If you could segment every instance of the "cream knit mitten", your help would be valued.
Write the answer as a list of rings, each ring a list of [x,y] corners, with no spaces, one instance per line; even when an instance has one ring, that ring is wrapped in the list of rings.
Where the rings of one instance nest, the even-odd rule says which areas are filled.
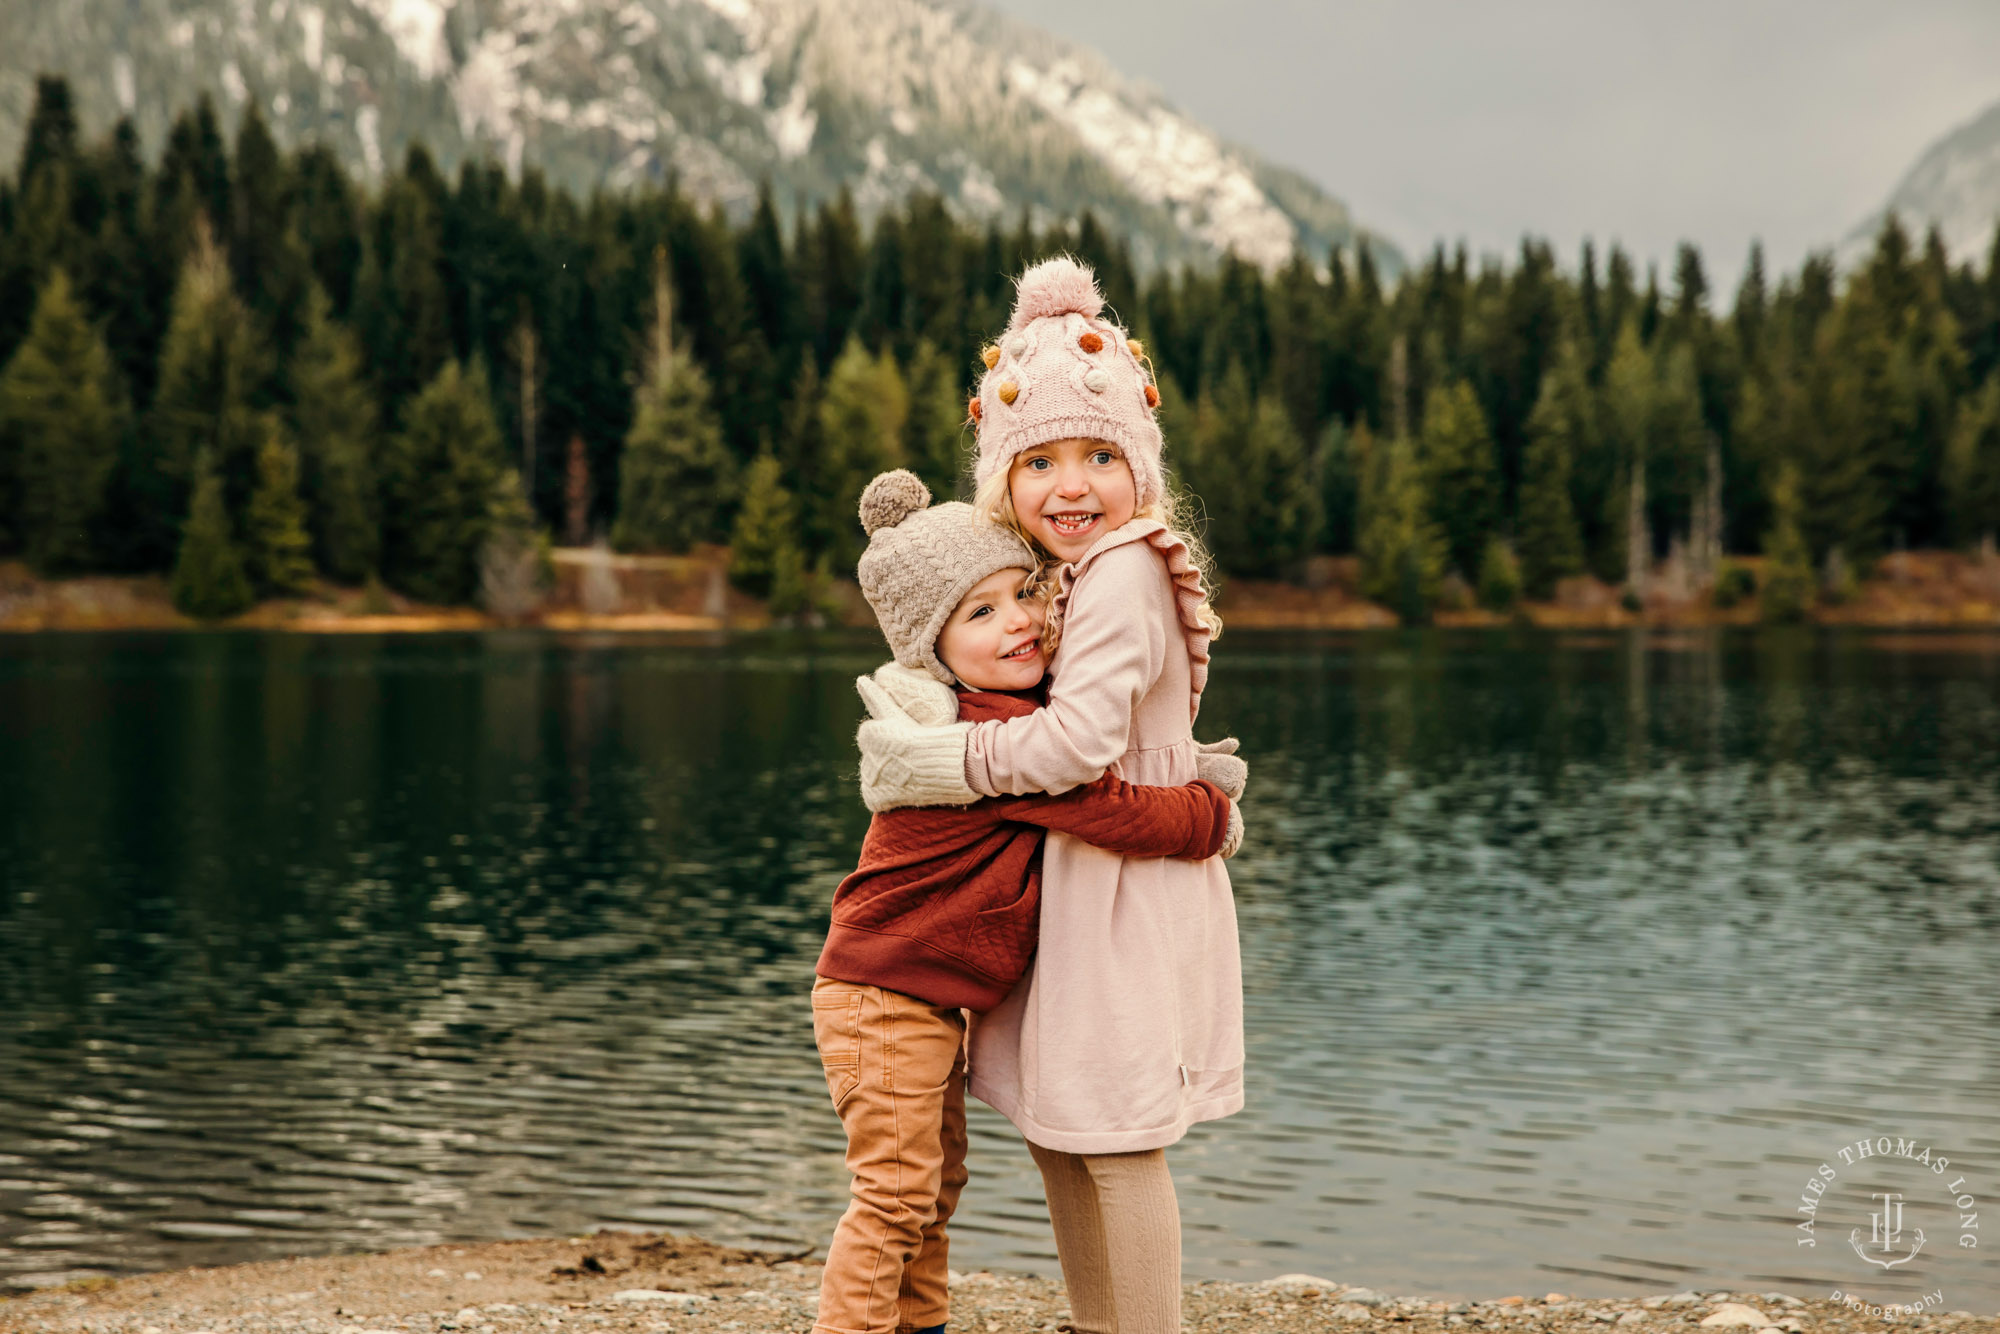
[[[980,796],[965,782],[964,769],[970,723],[954,722],[944,726],[921,726],[874,677],[859,677],[855,684],[872,716],[858,727],[857,741],[861,751],[860,776],[864,803],[871,812],[913,806],[968,805]]]
[[[1197,778],[1212,783],[1233,801],[1240,801],[1247,781],[1247,763],[1235,754],[1240,744],[1237,738],[1229,737],[1214,743],[1197,743]]]
[[[916,667],[906,667],[892,660],[877,668],[870,678],[857,679],[857,684],[866,703],[869,692],[860,685],[863,680],[869,681],[913,722],[921,726],[942,726],[958,721],[958,706],[956,693],[927,670]],[[886,715],[875,711],[871,704],[871,715],[880,718]]]
[[[1244,835],[1244,825],[1238,803],[1232,799],[1229,808],[1228,822],[1224,841],[1219,851],[1218,855],[1224,859],[1232,858],[1240,849]]]

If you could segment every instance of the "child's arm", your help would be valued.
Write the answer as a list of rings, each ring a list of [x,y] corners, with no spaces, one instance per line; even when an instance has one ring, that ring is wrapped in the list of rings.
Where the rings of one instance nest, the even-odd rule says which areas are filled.
[[[993,799],[989,807],[1009,820],[1069,833],[1096,847],[1128,857],[1203,860],[1218,855],[1224,848],[1230,825],[1230,800],[1216,785],[1200,780],[1176,787],[1137,785],[1109,775],[1059,795],[1034,794]]]
[[[1167,652],[1185,652],[1166,570],[1157,552],[1146,543],[1135,542],[1101,553],[1075,583],[1063,624],[1059,667],[1051,682],[1047,707],[1018,718],[976,723],[967,738],[964,771],[969,787],[984,795],[1066,792],[1100,777],[1127,749],[1134,710],[1164,670]]]
[[[872,717],[858,727],[863,798],[870,811],[929,805],[966,806],[981,797],[1065,792],[1099,778],[1128,749],[1134,711],[1164,670],[1168,654],[1187,652],[1168,571],[1156,550],[1144,542],[1135,542],[1103,551],[1073,585],[1064,624],[1059,668],[1051,684],[1047,707],[1018,718],[921,726],[874,680],[863,676],[856,683]]]

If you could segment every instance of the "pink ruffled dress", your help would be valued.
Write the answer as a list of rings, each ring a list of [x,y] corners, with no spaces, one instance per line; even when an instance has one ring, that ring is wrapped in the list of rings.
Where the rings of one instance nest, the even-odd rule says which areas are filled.
[[[1232,890],[1223,861],[1130,860],[1053,831],[1046,840],[1039,949],[1029,973],[995,1009],[977,1018],[970,1039],[970,1089],[1040,1146],[1076,1153],[1136,1152],[1172,1144],[1194,1123],[1226,1116],[1243,1107],[1242,971]],[[1197,777],[1192,727],[1207,676],[1209,635],[1195,618],[1203,587],[1185,545],[1157,521],[1141,519],[1108,533],[1060,576],[1055,612],[1064,619],[1045,708],[1025,717],[980,723],[970,732],[966,769],[971,787],[985,795],[1063,792],[1110,770],[1131,783],[1179,785]]]

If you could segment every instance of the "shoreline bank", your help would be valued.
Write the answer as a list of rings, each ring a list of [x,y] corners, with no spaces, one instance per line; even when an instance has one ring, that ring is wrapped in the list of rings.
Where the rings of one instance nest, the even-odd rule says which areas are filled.
[[[808,1258],[724,1247],[690,1236],[604,1231],[583,1237],[431,1245],[372,1254],[296,1258],[85,1281],[0,1300],[0,1334],[541,1334],[563,1329],[605,1334],[690,1334],[806,1331],[811,1325],[821,1267]],[[1198,1282],[1184,1288],[1184,1329],[1293,1333],[1393,1326],[1410,1334],[1455,1334],[1502,1329],[1557,1334],[1617,1327],[1619,1334],[1699,1334],[1702,1330],[1829,1334],[1888,1328],[2000,1334],[2000,1317],[1948,1309],[1948,1299],[1908,1315],[1781,1291],[1726,1293],[1708,1289],[1622,1298],[1582,1298],[1556,1292],[1463,1300],[1391,1295],[1317,1276],[1292,1273],[1261,1282]],[[1059,1280],[982,1271],[953,1275],[952,1329],[970,1334],[1055,1334],[1068,1329],[1069,1312]]]
[[[682,556],[628,556],[574,548],[554,553],[552,585],[540,609],[518,618],[500,618],[471,607],[421,605],[391,592],[320,583],[305,597],[267,601],[220,623],[195,621],[174,609],[164,575],[38,579],[18,561],[0,562],[0,632],[235,629],[321,634],[433,633],[515,629],[602,633],[724,633],[762,630],[778,625],[763,602],[728,584],[728,550],[709,546]],[[2000,566],[1958,552],[1919,551],[1883,556],[1869,579],[1807,613],[1808,625],[1865,629],[2000,630]],[[1762,613],[1755,595],[1725,607],[1661,574],[1637,607],[1628,605],[1617,588],[1586,576],[1563,580],[1550,600],[1524,602],[1504,613],[1467,604],[1436,609],[1430,620],[1438,628],[1691,629],[1757,626]],[[1359,595],[1359,563],[1352,557],[1316,557],[1299,583],[1228,578],[1216,601],[1227,626],[1243,629],[1354,630],[1394,628],[1403,622],[1390,610]],[[854,583],[836,580],[830,594],[841,626],[870,627],[873,617]],[[1760,581],[1761,560],[1735,558]]]

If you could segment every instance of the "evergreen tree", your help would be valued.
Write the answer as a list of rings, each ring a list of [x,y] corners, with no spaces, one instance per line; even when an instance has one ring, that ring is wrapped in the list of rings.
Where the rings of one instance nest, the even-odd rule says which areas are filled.
[[[19,177],[24,182],[46,167],[71,164],[78,157],[79,127],[72,93],[67,80],[59,76],[41,75],[36,78],[35,94],[22,144]]]
[[[427,155],[414,148],[403,174],[389,184],[378,207],[355,282],[356,319],[375,379],[390,405],[404,401],[433,380],[454,351],[447,293],[442,272],[444,242],[441,193]]]
[[[714,405],[724,439],[738,464],[747,464],[778,426],[782,409],[772,352],[756,323],[750,296],[738,267],[737,250],[720,207],[707,219],[692,218],[674,231],[670,245],[673,287],[682,324],[689,332],[694,359],[708,369],[715,392]]]
[[[1321,432],[1313,461],[1313,472],[1320,498],[1322,522],[1318,548],[1323,551],[1345,554],[1354,551],[1357,538],[1356,515],[1359,487],[1353,431],[1337,419],[1329,422]]]
[[[663,383],[642,389],[636,417],[621,461],[618,516],[612,543],[621,551],[685,551],[696,542],[721,540],[734,499],[734,466],[712,409],[706,376],[692,362],[679,362]]]
[[[1772,490],[1774,526],[1762,544],[1766,558],[1761,595],[1761,614],[1766,621],[1785,622],[1800,620],[1812,606],[1814,583],[1813,562],[1801,527],[1798,470],[1792,463],[1781,466]]]
[[[1471,386],[1463,381],[1432,390],[1426,399],[1421,442],[1421,455],[1432,516],[1444,536],[1448,561],[1462,573],[1474,573],[1499,520],[1499,486],[1492,441],[1480,403]]]
[[[1530,598],[1544,599],[1552,595],[1556,580],[1583,570],[1583,543],[1571,494],[1572,458],[1596,441],[1594,403],[1581,350],[1572,342],[1565,344],[1554,367],[1544,376],[1541,392],[1528,422],[1517,525],[1520,574],[1523,587]]]
[[[316,283],[310,290],[302,337],[291,367],[291,427],[301,451],[303,493],[318,564],[334,579],[358,584],[376,569],[380,551],[380,519],[372,445],[376,434],[374,398],[363,377],[361,354],[350,332],[332,320],[330,298]]]
[[[908,198],[904,224],[901,230],[904,304],[902,327],[891,342],[904,366],[912,363],[921,344],[962,346],[976,336],[967,319],[965,261],[968,239],[941,197],[933,192],[920,192]],[[1109,293],[1118,276],[1114,268],[1097,270],[1100,285]],[[1115,252],[1098,233],[1098,242]]]
[[[1295,251],[1292,260],[1273,282],[1269,301],[1273,344],[1273,380],[1300,439],[1314,439],[1326,417],[1329,394],[1327,370],[1330,357],[1328,302],[1313,261],[1302,251]]]
[[[1797,440],[1799,522],[1810,550],[1819,553],[1839,546],[1851,557],[1866,561],[1884,549],[1888,536],[1888,516],[1895,496],[1885,483],[1891,454],[1900,445],[1893,415],[1895,346],[1886,313],[1874,300],[1849,297],[1821,323],[1804,387],[1808,424]]]
[[[161,331],[166,319],[165,281],[168,265],[148,245],[146,207],[147,170],[141,154],[137,129],[130,116],[119,119],[109,138],[92,153],[90,174],[95,177],[103,211],[93,240],[89,275],[77,273],[84,302],[97,319],[123,383],[126,398],[141,401],[150,400]]]
[[[495,479],[488,501],[487,531],[479,552],[479,601],[487,611],[504,620],[517,620],[530,614],[540,605],[550,574],[549,544],[536,525],[517,470],[505,467]]]
[[[98,528],[124,422],[107,349],[74,299],[66,273],[57,268],[36,303],[27,338],[0,374],[0,547],[10,539],[23,549],[30,564],[42,574],[72,573],[98,564]]]
[[[805,358],[773,452],[782,466],[781,484],[798,501],[799,539],[802,552],[816,552],[824,547],[825,538],[819,531],[817,508],[804,499],[817,495],[824,484],[827,461],[820,418],[824,404],[823,383],[811,357]]]
[[[228,246],[237,287],[262,329],[272,337],[275,351],[282,357],[297,340],[311,276],[309,255],[290,223],[288,167],[263,120],[255,99],[246,105],[236,140],[233,217],[214,219],[218,227],[228,223]]]
[[[348,317],[362,255],[361,208],[353,187],[335,151],[324,144],[310,144],[300,150],[291,162],[288,201],[294,226],[314,279],[330,299],[332,312],[341,319]]]
[[[1754,363],[1765,354],[1770,301],[1762,244],[1753,240],[1742,281],[1739,286],[1730,318],[1737,341],[1739,358],[1746,364]]]
[[[1652,546],[1647,509],[1643,502],[1650,459],[1656,379],[1654,361],[1643,344],[1637,325],[1629,322],[1619,329],[1604,380],[1599,419],[1607,462],[1611,465],[1613,481],[1604,491],[1598,527],[1602,540],[1591,549],[1591,563],[1600,577],[1615,582],[1640,578],[1649,565]]]
[[[711,402],[707,378],[689,357],[676,356],[671,335],[671,293],[663,268],[656,270],[656,313],[650,353],[621,464],[618,515],[612,543],[621,551],[685,551],[695,542],[722,540],[734,502],[735,468]]]
[[[2000,534],[2000,376],[1994,376],[1960,405],[1946,458],[1944,488],[1951,519],[1952,538],[1961,546],[1972,546]]]
[[[789,378],[797,363],[799,302],[768,180],[760,187],[757,207],[738,245],[739,262],[754,324],[771,350],[782,378]]]
[[[1703,417],[1694,349],[1687,342],[1665,347],[1653,359],[1653,382],[1645,425],[1650,528],[1675,533],[1690,533],[1706,482],[1705,467],[1711,437]]]
[[[797,543],[796,509],[792,495],[782,486],[782,464],[768,452],[754,461],[747,473],[743,497],[730,538],[731,561],[730,579],[746,591],[760,597],[772,595],[773,581],[781,567],[790,561],[803,570],[803,558]]]
[[[259,375],[256,349],[247,313],[234,294],[223,255],[205,225],[197,225],[193,251],[183,269],[160,359],[159,381],[147,431],[142,432],[129,481],[142,531],[135,535],[138,557],[163,561],[186,513],[194,459],[205,449],[223,485],[226,511],[240,514],[254,484],[255,460],[261,436],[252,397]]]
[[[1807,451],[1802,436],[1809,429],[1808,400],[1788,353],[1775,352],[1746,376],[1732,427],[1731,467],[1726,491],[1732,540],[1742,548],[1760,541],[1772,526],[1770,487],[1782,462],[1803,457]]]
[[[1440,593],[1449,547],[1433,518],[1425,486],[1425,474],[1412,439],[1403,437],[1365,447],[1359,514],[1359,554],[1364,595],[1388,605],[1407,622],[1422,622]]]
[[[1498,536],[1490,539],[1482,555],[1476,586],[1478,602],[1490,611],[1506,611],[1517,603],[1522,591],[1520,566],[1511,547]]]
[[[247,570],[260,594],[269,597],[291,597],[309,591],[313,573],[304,504],[299,494],[299,471],[297,455],[274,414],[265,416],[264,441],[257,455],[257,483],[248,503],[243,525]]]
[[[850,570],[858,558],[865,538],[855,515],[861,491],[877,473],[903,464],[902,447],[909,411],[908,391],[891,355],[872,356],[857,338],[850,340],[827,379],[819,414],[825,465],[814,492],[806,493],[809,527],[833,569]]]
[[[834,202],[821,204],[810,229],[802,232],[795,255],[804,337],[813,354],[813,367],[821,377],[828,373],[854,327],[861,302],[864,265],[864,243],[852,198],[844,186]]]
[[[235,542],[223,492],[223,484],[207,446],[200,447],[191,469],[194,478],[189,515],[182,535],[170,585],[175,606],[185,614],[203,619],[221,619],[248,610],[255,598]]]
[[[0,247],[0,361],[7,359],[27,332],[31,309],[54,267],[80,273],[82,230],[78,216],[80,155],[76,114],[68,82],[60,77],[39,76],[27,125],[16,192],[7,192],[6,245]]]
[[[1306,471],[1305,451],[1277,394],[1253,395],[1245,368],[1234,364],[1216,394],[1197,405],[1192,433],[1185,445],[1184,479],[1200,496],[1208,518],[1208,542],[1224,572],[1263,577],[1276,576],[1308,554],[1324,520],[1319,493],[1299,484]]]
[[[951,365],[929,340],[919,340],[909,365],[906,381],[910,405],[902,451],[909,467],[923,480],[938,500],[948,500],[961,493],[967,476],[966,394]]]
[[[455,604],[469,602],[478,586],[478,558],[491,522],[490,497],[506,456],[484,372],[476,365],[468,371],[450,360],[406,410],[403,430],[390,437],[380,469],[383,508],[382,577],[392,586],[427,602]]]

